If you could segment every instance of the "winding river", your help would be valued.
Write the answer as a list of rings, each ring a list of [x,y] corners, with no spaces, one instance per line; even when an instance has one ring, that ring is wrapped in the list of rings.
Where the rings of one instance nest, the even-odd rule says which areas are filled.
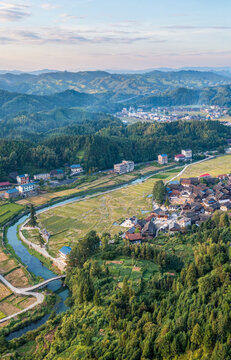
[[[39,276],[46,280],[55,277],[56,275],[39,261],[35,256],[31,255],[27,249],[23,244],[18,238],[17,234],[17,230],[18,226],[25,222],[28,217],[28,215],[20,218],[14,225],[10,226],[7,232],[7,236],[8,242],[12,247],[16,254],[27,267],[29,272],[33,273],[37,276]],[[137,179],[132,182],[119,186],[115,189],[92,195],[88,196],[75,197],[71,199],[61,201],[57,204],[52,205],[48,206],[44,209],[36,212],[40,213],[59,206],[85,199],[97,196],[117,190],[128,186],[137,184],[146,180],[156,173],[156,171],[147,176],[141,177]],[[54,291],[58,291],[61,300],[56,306],[56,313],[60,313],[66,311],[67,307],[64,302],[67,297],[69,292],[68,289],[63,288],[62,284],[63,283],[59,280],[53,282],[47,286],[50,290]],[[39,321],[33,322],[29,325],[19,330],[13,332],[9,334],[6,338],[8,341],[21,336],[29,331],[34,330],[45,323],[51,314],[47,314],[40,319]],[[162,171],[158,172],[161,173]]]

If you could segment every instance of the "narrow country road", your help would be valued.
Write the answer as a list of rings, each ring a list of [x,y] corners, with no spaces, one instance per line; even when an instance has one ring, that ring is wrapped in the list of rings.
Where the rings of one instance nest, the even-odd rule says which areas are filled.
[[[55,277],[47,280],[39,284],[32,286],[28,288],[17,288],[15,287],[1,275],[0,276],[0,281],[10,289],[13,293],[24,296],[32,296],[36,298],[36,302],[28,306],[27,308],[20,311],[16,313],[6,317],[2,319],[0,319],[0,323],[2,323],[13,318],[18,315],[28,311],[38,305],[42,304],[44,300],[45,296],[41,293],[36,292],[32,292],[32,291],[44,286],[45,286],[51,282],[57,280],[61,279],[65,277],[65,275]]]

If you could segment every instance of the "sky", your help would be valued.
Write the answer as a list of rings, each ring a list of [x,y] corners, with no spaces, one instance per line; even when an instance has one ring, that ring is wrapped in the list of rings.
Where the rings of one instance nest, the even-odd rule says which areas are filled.
[[[103,70],[116,69],[137,70],[164,67],[177,68],[187,66],[231,66],[231,0],[225,0],[114,0],[9,0],[0,1],[0,69],[29,71],[41,69],[53,69],[74,71],[83,70]]]

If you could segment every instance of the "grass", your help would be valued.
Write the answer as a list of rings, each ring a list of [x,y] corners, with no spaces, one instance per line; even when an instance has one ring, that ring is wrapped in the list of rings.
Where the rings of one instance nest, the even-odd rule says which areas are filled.
[[[10,203],[6,203],[8,204],[4,204],[0,205],[0,226],[1,226],[7,222],[7,221],[11,219],[15,216],[19,214],[23,209],[23,206],[19,205],[20,204]]]
[[[182,175],[181,177],[183,178],[192,177],[196,177],[202,174],[207,173],[211,174],[213,176],[217,176],[221,174],[230,173],[231,173],[231,155],[223,155],[225,156],[218,157],[214,159],[201,163],[190,166]]]
[[[71,246],[91,230],[96,230],[100,235],[104,232],[110,232],[112,235],[125,230],[121,227],[112,224],[121,220],[119,219],[135,215],[138,217],[143,217],[142,211],[152,211],[152,199],[148,197],[152,192],[154,183],[160,178],[156,177],[155,179],[151,178],[144,182],[121,189],[89,199],[59,207],[40,214],[38,218],[41,227],[46,229],[51,235],[48,248],[51,254],[57,254],[58,250],[64,245],[69,245]],[[172,178],[180,170],[175,170],[175,173],[171,172],[166,179]]]
[[[0,310],[0,319],[2,319],[7,316],[2,312]]]
[[[42,205],[52,200],[53,201],[59,198],[67,196],[72,196],[80,194],[80,193],[99,189],[118,185],[137,179],[138,177],[147,175],[166,168],[165,166],[160,166],[155,162],[151,162],[147,164],[139,165],[133,172],[121,175],[119,175],[112,173],[102,175],[92,182],[90,177],[88,181],[74,187],[75,188],[70,188],[56,191],[52,190],[52,192],[45,192],[37,196],[26,199],[17,200],[17,204],[23,205],[27,205],[31,203],[37,206]],[[168,168],[176,164],[170,163],[168,166]]]

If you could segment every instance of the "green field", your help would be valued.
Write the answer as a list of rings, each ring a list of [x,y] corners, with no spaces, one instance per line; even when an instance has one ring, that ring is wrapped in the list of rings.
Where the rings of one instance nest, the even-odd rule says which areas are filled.
[[[38,218],[41,228],[44,228],[52,235],[49,241],[49,245],[48,249],[52,255],[56,255],[59,249],[64,245],[69,245],[71,246],[91,230],[95,230],[100,234],[106,231],[115,234],[126,229],[113,223],[120,224],[124,218],[134,215],[138,217],[145,217],[144,211],[152,211],[152,200],[148,196],[152,193],[153,185],[159,179],[156,177],[138,184],[129,186],[123,189],[117,190],[110,193],[98,196],[93,198],[52,209],[39,215]],[[172,171],[166,174],[166,180],[171,178],[180,171],[176,169],[174,174]]]
[[[221,174],[224,174],[231,173],[231,155],[226,155],[213,159],[205,162],[190,166],[182,175],[181,178],[194,177],[196,177],[205,173],[209,173],[213,176],[217,176]]]
[[[23,209],[23,206],[22,206],[18,204],[11,203],[10,205],[9,203],[7,204],[0,205],[0,226],[1,226],[16,215],[20,213]]]

